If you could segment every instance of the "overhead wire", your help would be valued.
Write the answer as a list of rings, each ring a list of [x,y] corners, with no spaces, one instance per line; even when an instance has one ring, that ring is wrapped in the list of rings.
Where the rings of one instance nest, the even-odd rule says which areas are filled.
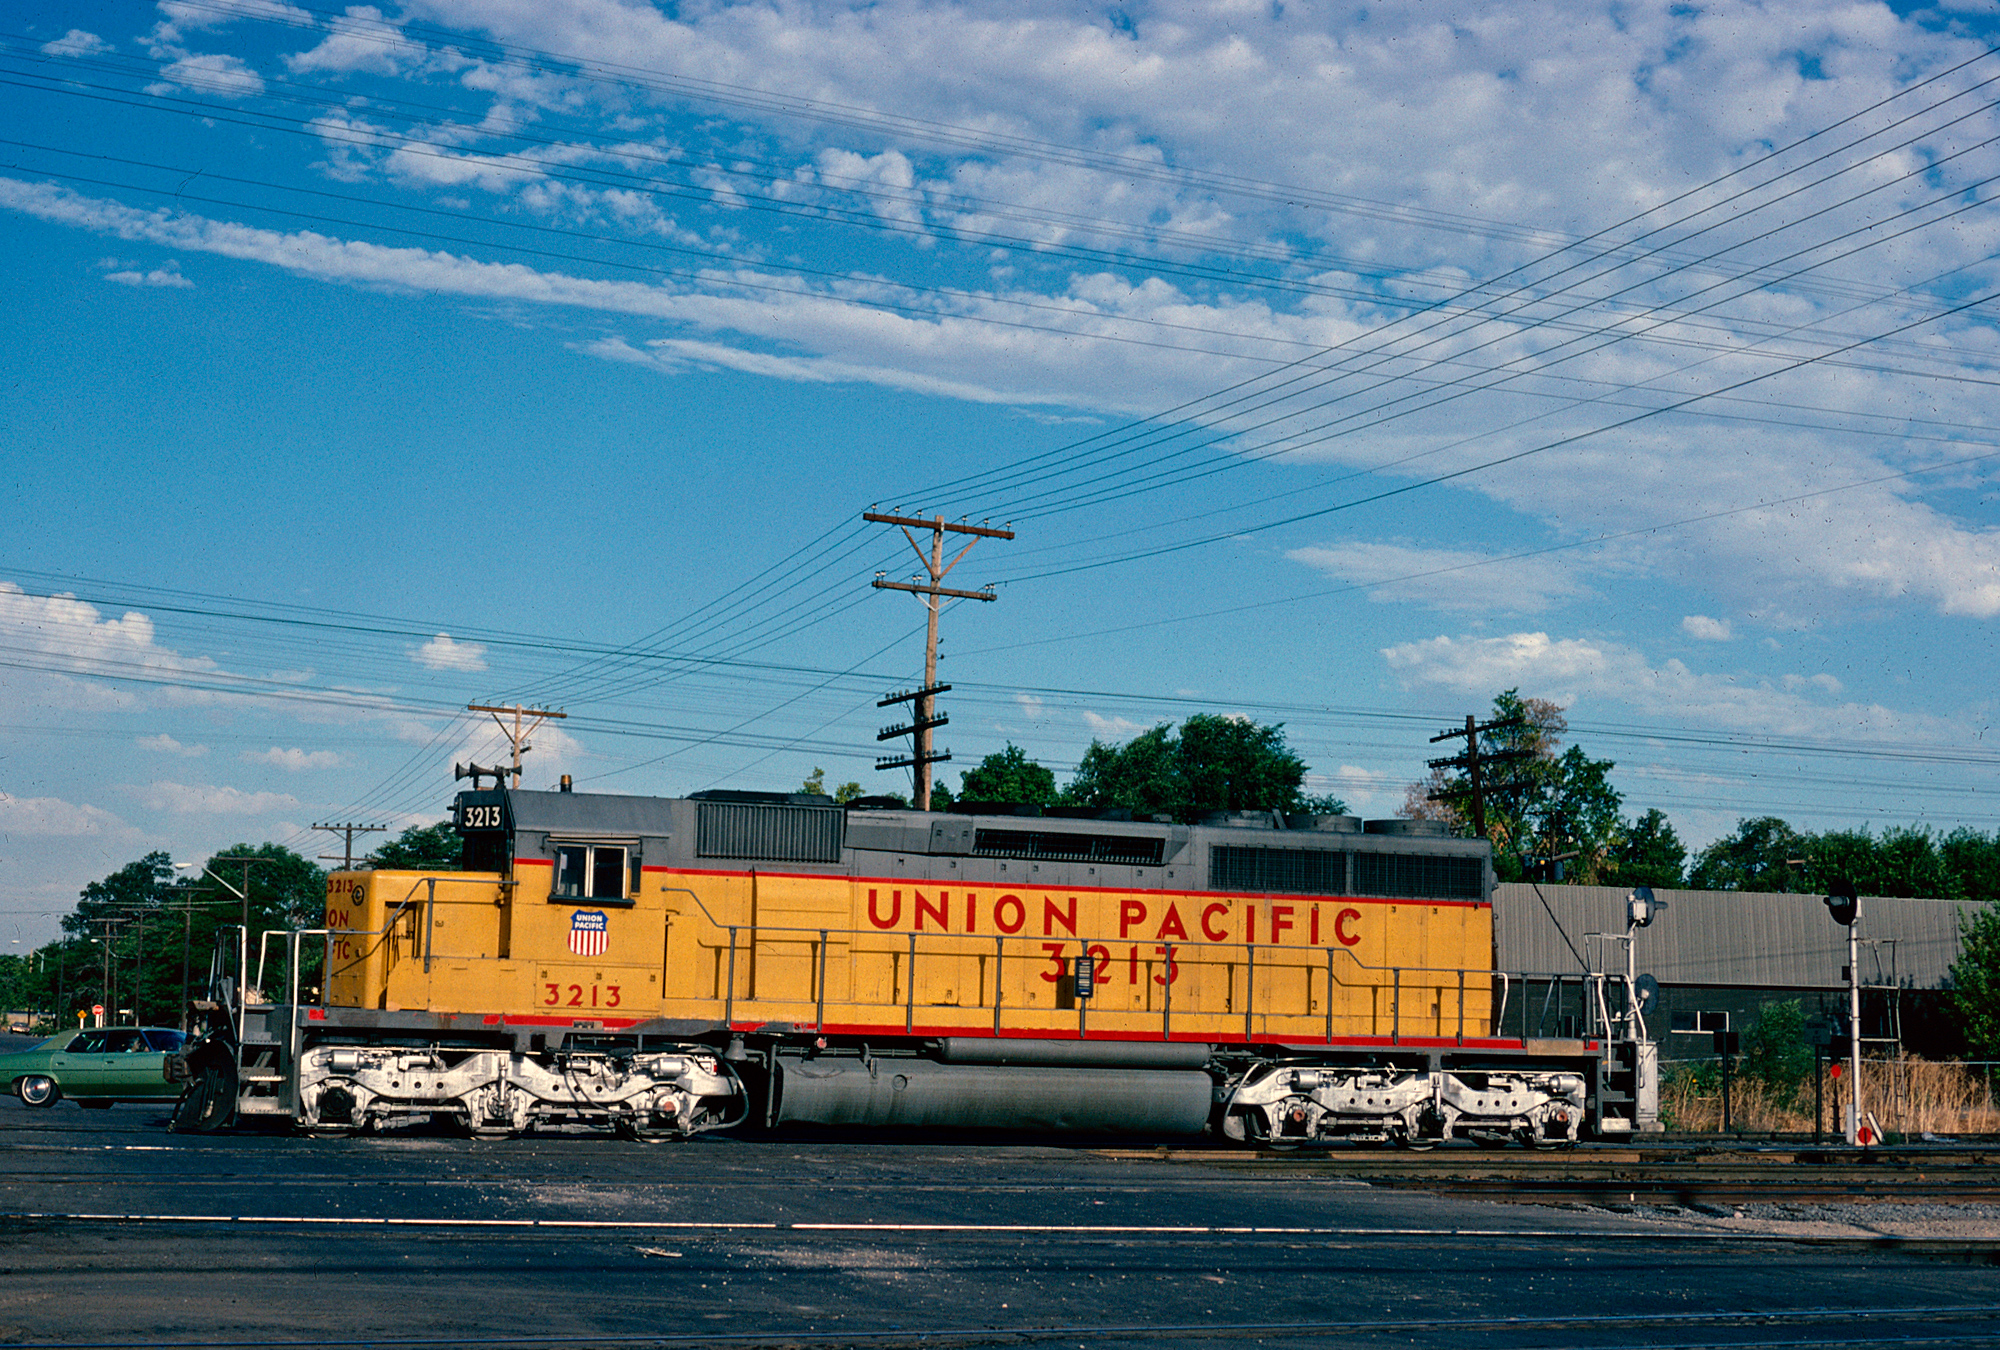
[[[1359,413],[1347,415],[1334,424],[1324,424],[1279,440],[1273,448],[1260,447],[1251,453],[1216,456],[1208,464],[1186,472],[1200,477],[1202,473],[1227,470],[1298,446],[1320,443],[1336,434],[1348,434],[1348,431],[1328,432],[1328,426],[1351,422],[1367,427],[1380,426],[1384,420],[1394,420],[1380,416],[1385,409],[1407,404],[1405,412],[1393,416],[1404,416],[1408,412],[1433,410],[1443,402],[1449,402],[1470,393],[1484,392],[1507,383],[1512,375],[1484,384],[1469,383],[1479,374],[1495,373],[1495,368],[1488,369],[1424,388],[1382,404],[1372,405]],[[1048,509],[1065,511],[1096,504],[1105,497],[1086,495],[1080,498],[1074,495],[1078,486],[1088,488],[1094,483],[1106,481],[1114,475],[1101,475],[1094,479],[1086,479],[1080,485],[1067,483],[1054,487],[1047,487],[1025,500],[1015,500],[1008,504],[1016,519],[1032,519],[1038,514],[1049,514],[1048,510],[1038,513],[1029,509],[1035,502],[1062,495],[1061,505]],[[1378,381],[1362,390],[1352,391],[1303,410],[1291,410],[1277,415],[1252,430],[1290,420],[1301,412],[1312,411],[1343,401],[1369,389],[1378,388],[1410,378],[1406,373],[1400,372],[1394,376]],[[1545,372],[1550,366],[1549,358],[1567,347],[1583,341],[1583,337],[1574,337],[1551,348],[1523,354],[1497,368],[1497,372],[1506,372],[1509,367],[1532,361],[1537,363],[1532,369],[1534,373]],[[1652,330],[1642,329],[1635,332],[1628,326],[1630,321],[1621,317],[1597,346],[1584,353],[1572,353],[1553,364],[1561,363],[1617,343],[1645,337]],[[1871,221],[1843,234],[1812,243],[1777,261],[1783,264],[1858,234],[1874,231],[1887,222]],[[1996,180],[1997,175],[1962,188],[1955,188],[1946,193],[1911,207],[1889,218],[1894,220],[1926,210],[1942,201],[1955,200],[1967,191],[1975,192],[1981,186]],[[1517,327],[1512,327],[1467,351],[1454,351],[1451,358],[1454,362],[1461,361],[1474,352],[1504,341],[1516,341],[1526,332],[1540,326],[1539,322]],[[1681,309],[1687,301],[1727,284],[1723,282],[1716,282],[1695,292],[1693,296],[1680,297],[1669,305],[1655,307],[1655,312],[1664,310],[1666,314],[1653,325],[1656,329],[1678,321]],[[1761,281],[1734,296],[1726,296],[1703,307],[1709,310],[1751,291],[1763,289],[1790,279],[1782,276],[1771,280]],[[1859,200],[1901,180],[1893,179],[1869,188],[1844,202],[1834,204],[1812,214],[1818,215]],[[1850,256],[1864,248],[1892,241],[1910,230],[1882,239],[1873,240],[1833,259],[1823,259],[1811,267],[1825,266]],[[1114,496],[1124,496],[1148,489],[1152,485],[1147,479],[1133,485],[1121,473],[1120,486]],[[1786,221],[1763,232],[1749,240],[1730,245],[1729,250],[1766,238],[1782,230],[1791,228],[1801,221]],[[1945,219],[1986,204],[1975,198],[1940,218]],[[1791,336],[1819,325],[1825,321],[1817,318],[1810,323],[1795,325],[1780,336]],[[1224,435],[1218,435],[1202,444],[1208,446],[1231,440],[1241,434],[1241,430]],[[1648,277],[1632,283],[1614,296],[1644,285],[1657,284],[1657,278]],[[1946,159],[1956,157],[2000,140],[1996,137],[1954,153]],[[1442,401],[1434,396],[1437,388],[1456,389],[1460,390]],[[1599,298],[1593,297],[1568,311],[1572,313],[1599,303]],[[1927,164],[1924,168],[1905,174],[1904,178],[1930,173],[1933,167]],[[1394,353],[1382,359],[1378,365],[1403,357],[1405,353]],[[1184,448],[1168,458],[1174,458],[1203,446]],[[1928,221],[1911,229],[1926,228],[1937,221]],[[1867,304],[1856,304],[1848,312],[1864,308]],[[1905,147],[1898,146],[1882,153],[1893,153]],[[1811,268],[1800,268],[1790,275],[1796,275]],[[1155,477],[1173,476],[1164,471]],[[1904,294],[1913,288],[1906,287],[1899,294]],[[1760,270],[1770,264],[1760,264]],[[1174,481],[1186,481],[1181,476]],[[1594,336],[1602,337],[1605,330]]]
[[[1994,55],[2000,48],[1990,48],[1924,80],[1906,87],[1825,127],[1820,128],[1783,146],[1774,149],[1707,182],[1685,190],[1664,202],[1653,205],[1578,240],[1518,264],[1496,277],[1482,279],[1454,295],[1442,298],[1418,309],[1410,316],[1325,350],[1313,357],[1300,357],[1269,377],[1259,376],[1227,386],[1215,395],[1236,394],[1241,398],[1240,391],[1267,378],[1273,378],[1287,370],[1309,368],[1318,355],[1326,355],[1349,349],[1364,338],[1379,342],[1384,333],[1394,330],[1400,323],[1413,321],[1462,301],[1471,294],[1484,291],[1509,280],[1523,277],[1538,264],[1560,258],[1573,248],[1613,238],[1628,227],[1643,221],[1657,212],[1677,206],[1754,169],[1770,164],[1782,156],[1856,121],[1872,112],[1929,86]],[[1101,438],[1106,432],[1079,443],[1056,447],[1020,458],[1002,470],[1024,470]],[[990,472],[946,481],[932,489],[934,494],[992,481]],[[1624,241],[1608,245],[1581,261],[1586,264],[1612,255]],[[1186,401],[1169,412],[1176,415],[1188,412],[1202,401],[1198,399]],[[1857,138],[1840,149],[1851,148],[1881,134],[1879,130]],[[1959,93],[1919,110],[1916,116],[1956,99]],[[1530,284],[1524,281],[1513,290],[1503,293],[1503,297],[1521,293]],[[1126,426],[1134,428],[1144,426],[1155,419],[1141,419]]]

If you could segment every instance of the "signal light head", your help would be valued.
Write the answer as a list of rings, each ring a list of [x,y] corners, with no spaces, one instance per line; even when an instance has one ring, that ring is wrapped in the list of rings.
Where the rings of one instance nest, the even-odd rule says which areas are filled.
[[[1853,883],[1840,879],[1831,885],[1824,901],[1832,918],[1837,923],[1844,926],[1853,924],[1858,914],[1858,896]]]
[[[1636,886],[1630,891],[1627,898],[1628,922],[1633,927],[1649,926],[1659,911],[1667,907],[1666,902],[1658,900],[1649,886]]]

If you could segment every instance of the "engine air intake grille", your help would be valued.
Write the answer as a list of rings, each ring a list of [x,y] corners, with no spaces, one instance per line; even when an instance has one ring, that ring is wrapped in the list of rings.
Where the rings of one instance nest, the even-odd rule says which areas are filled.
[[[1311,894],[1346,894],[1347,853],[1341,851],[1213,845],[1210,854],[1210,888],[1229,891]]]
[[[778,861],[836,863],[841,862],[846,812],[835,808],[703,801],[698,804],[697,855],[704,858],[765,859]]]
[[[1138,865],[1159,865],[1163,859],[1165,840],[1159,837],[1106,835],[1047,831],[983,829],[975,831],[973,854],[985,856],[1073,861],[1097,861]]]
[[[1483,863],[1478,857],[1365,853],[1354,854],[1354,890],[1356,894],[1394,897],[1483,900]]]

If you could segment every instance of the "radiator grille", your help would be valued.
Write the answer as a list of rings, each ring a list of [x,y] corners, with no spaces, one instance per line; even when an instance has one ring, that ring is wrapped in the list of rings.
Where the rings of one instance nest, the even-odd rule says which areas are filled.
[[[1109,835],[1027,830],[980,829],[975,832],[974,854],[984,856],[1072,861],[1097,861],[1138,865],[1159,865],[1164,857],[1164,839],[1157,837]]]
[[[1480,858],[1468,857],[1359,853],[1354,855],[1354,889],[1357,894],[1395,897],[1479,900],[1483,898],[1483,866]]]
[[[1347,853],[1340,851],[1212,845],[1210,860],[1210,886],[1216,890],[1308,894],[1346,894]]]
[[[699,802],[698,807],[697,855],[704,858],[763,859],[776,861],[838,863],[842,858],[846,813],[842,809],[766,804]]]

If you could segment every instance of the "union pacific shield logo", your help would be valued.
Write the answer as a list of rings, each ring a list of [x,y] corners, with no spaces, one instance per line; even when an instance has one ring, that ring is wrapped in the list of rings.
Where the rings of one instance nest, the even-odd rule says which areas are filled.
[[[590,957],[600,956],[606,952],[608,944],[608,914],[604,911],[575,911],[573,915],[569,938],[569,950],[576,955]]]

